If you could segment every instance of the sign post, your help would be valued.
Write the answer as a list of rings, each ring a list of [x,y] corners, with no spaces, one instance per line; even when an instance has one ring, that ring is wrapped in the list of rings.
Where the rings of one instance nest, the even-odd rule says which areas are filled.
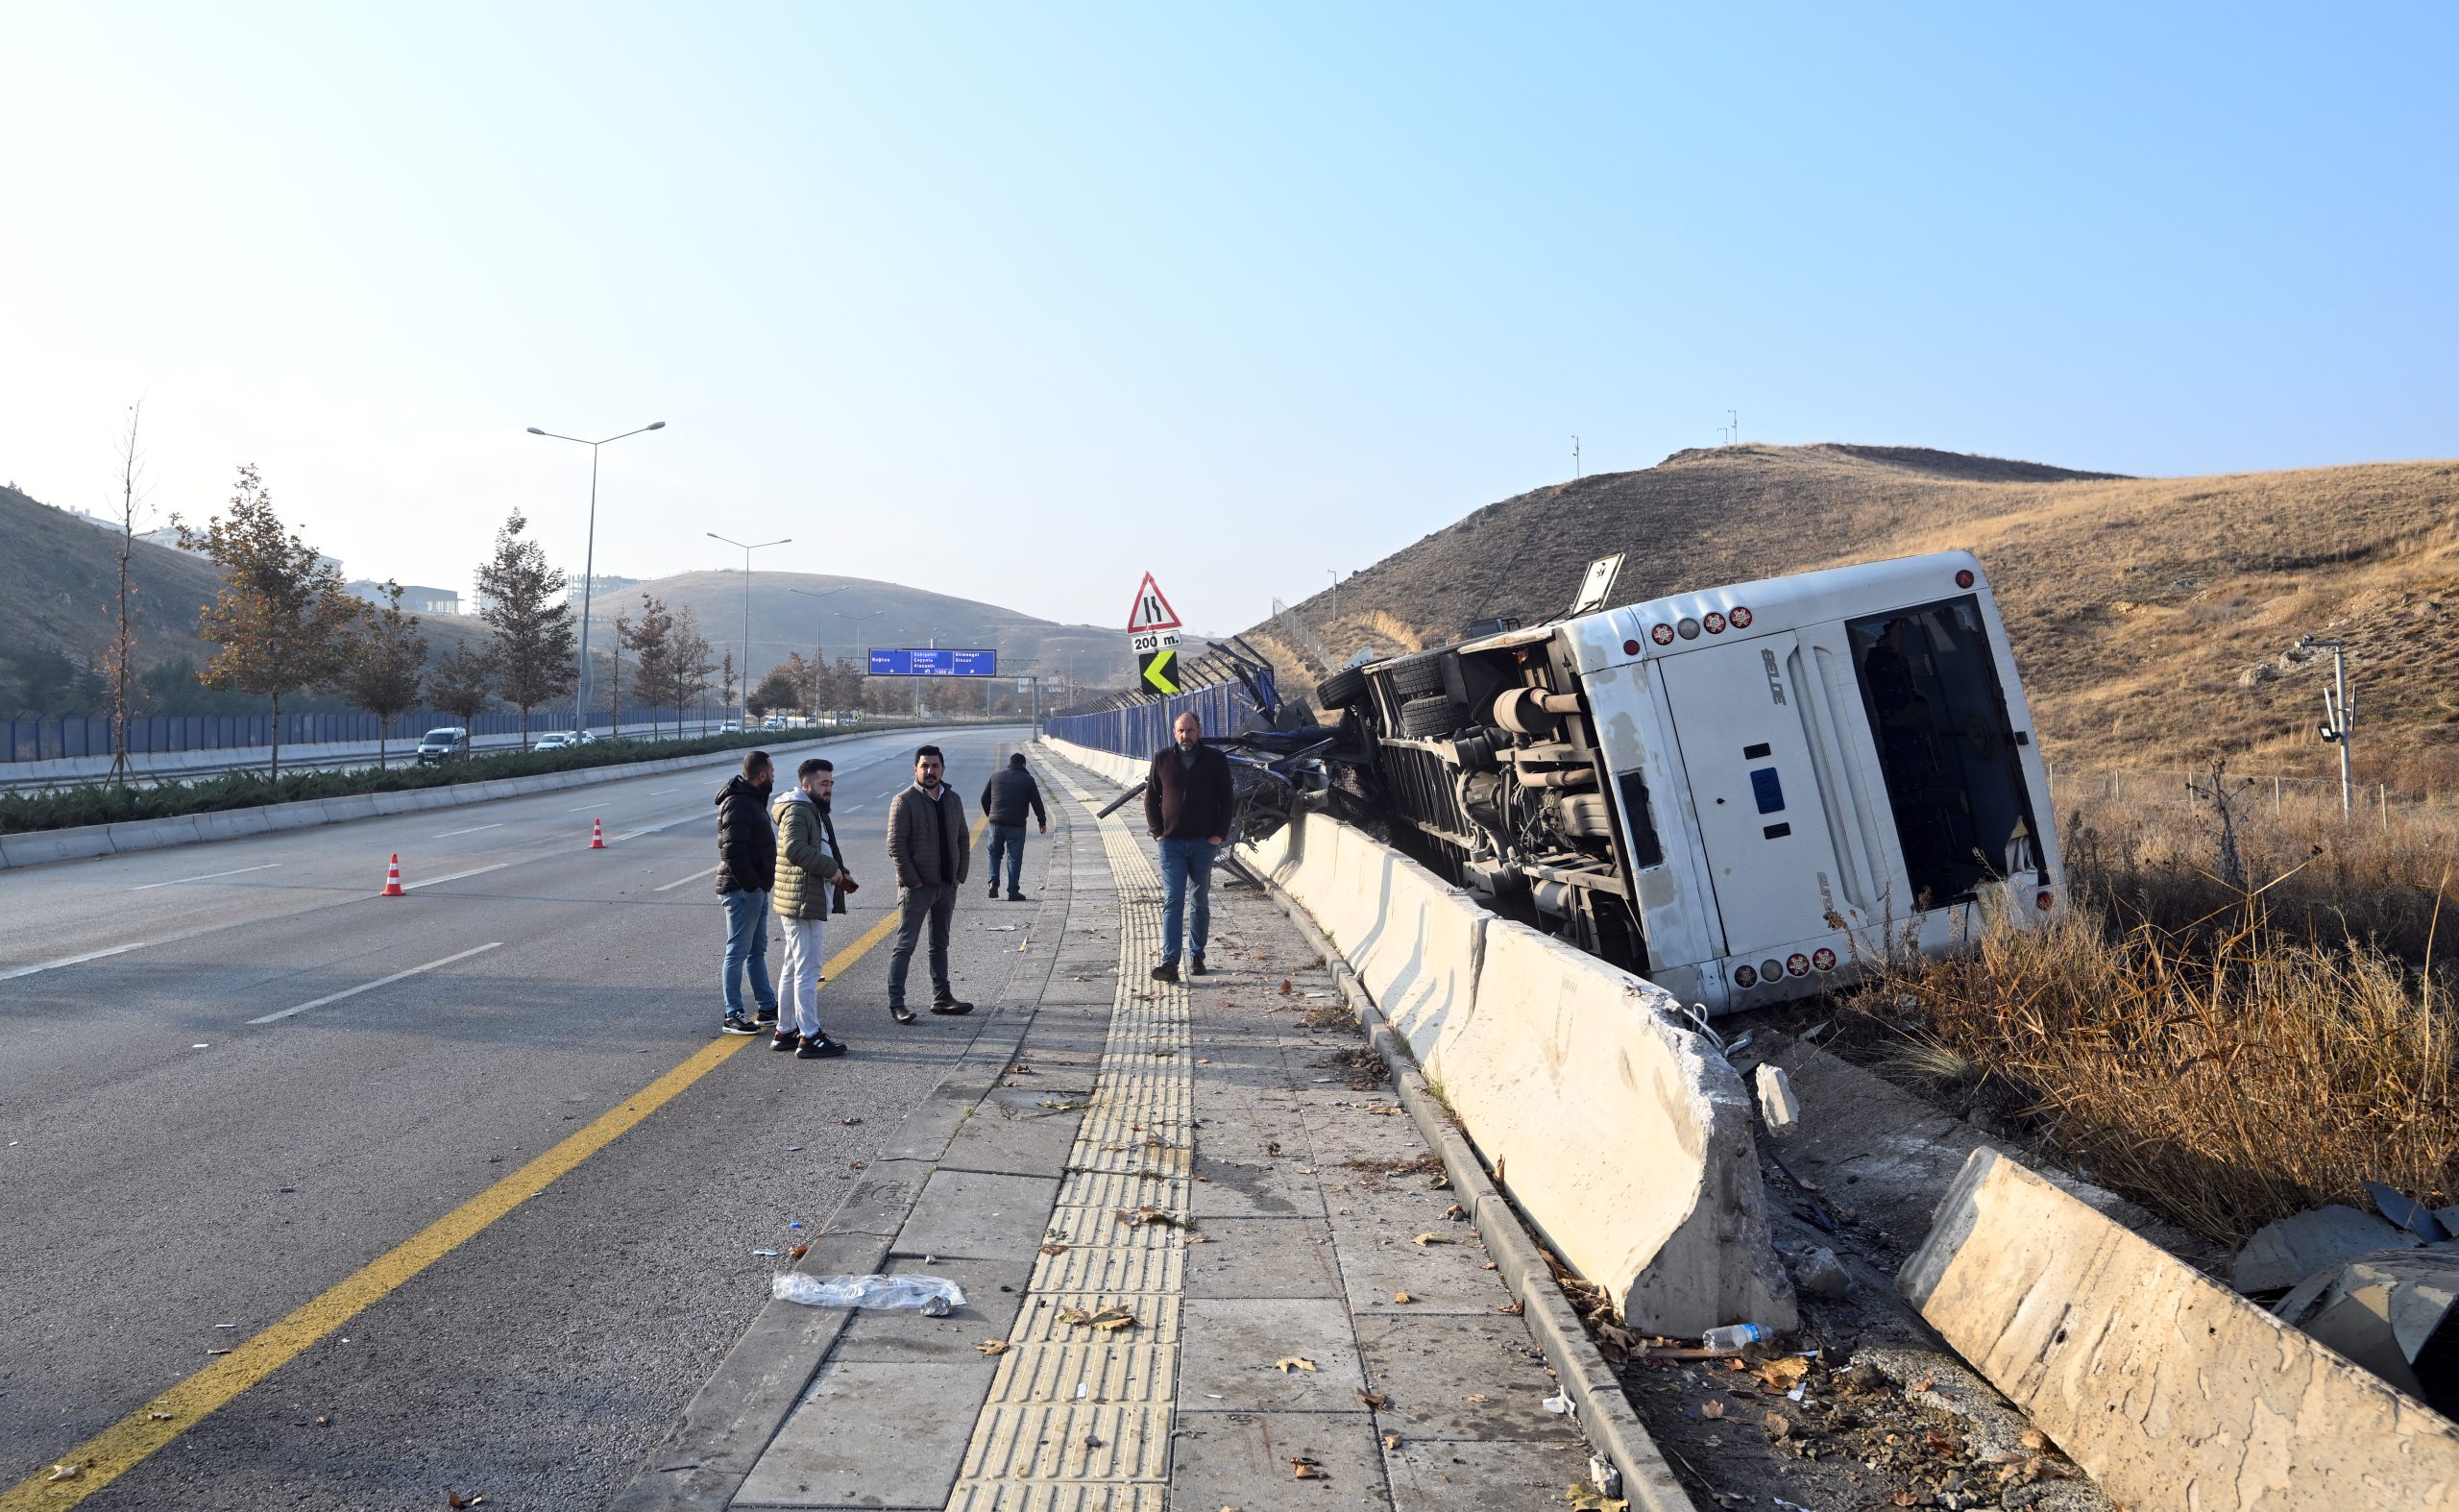
[[[1140,584],[1127,627],[1138,671],[1137,692],[1150,696],[1164,696],[1181,692],[1179,676],[1178,650],[1181,622],[1161,592],[1153,574],[1146,572]]]

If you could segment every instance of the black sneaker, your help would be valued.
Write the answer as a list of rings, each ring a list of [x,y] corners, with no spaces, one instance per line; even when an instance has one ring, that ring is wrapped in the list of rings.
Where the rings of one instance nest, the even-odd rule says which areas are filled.
[[[1021,892],[1011,890],[1007,895],[1007,900],[1016,902],[1032,901],[1029,897]]]
[[[760,1026],[772,1026],[777,1023],[779,1016],[779,1010],[775,1007],[757,1008],[753,1016],[753,1022]]]
[[[929,1010],[932,1013],[944,1016],[958,1016],[970,1013],[975,1007],[971,1002],[951,998],[933,1002]]]
[[[999,890],[995,882],[989,885],[988,891],[988,896],[995,900],[999,895]]]
[[[806,1040],[796,1052],[797,1059],[826,1059],[841,1057],[847,1054],[847,1046],[823,1034]]]
[[[1158,982],[1175,983],[1180,981],[1179,967],[1176,962],[1165,962],[1152,968],[1150,975],[1151,979]]]
[[[721,1022],[721,1031],[728,1034],[746,1036],[755,1036],[761,1032],[758,1026],[739,1012],[725,1014]]]
[[[1189,968],[1190,974],[1194,976],[1204,976],[1209,974],[1204,956],[1199,954],[1191,957]]]
[[[902,1005],[891,1004],[889,1010],[893,1019],[899,1024],[910,1025],[916,1021],[915,1015],[907,1008]]]
[[[794,1050],[802,1041],[802,1036],[796,1030],[781,1029],[772,1037],[769,1048],[773,1051],[781,1052]]]

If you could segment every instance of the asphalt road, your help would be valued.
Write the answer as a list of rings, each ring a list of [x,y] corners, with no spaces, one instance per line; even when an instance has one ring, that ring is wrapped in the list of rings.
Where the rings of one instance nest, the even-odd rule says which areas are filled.
[[[499,1181],[716,1043],[743,1047],[587,1158],[342,1323],[84,1503],[90,1508],[437,1507],[450,1489],[505,1507],[589,1506],[610,1498],[743,1329],[782,1250],[816,1230],[873,1152],[975,1033],[982,1015],[893,1025],[884,1009],[888,945],[871,949],[822,990],[824,1021],[854,1054],[810,1062],[716,1033],[722,922],[713,885],[713,795],[732,760],[709,768],[448,811],[0,874],[0,1495],[158,1401],[184,1379],[362,1270],[400,1271],[396,1247],[466,1204],[502,1203]],[[865,889],[830,931],[831,955],[853,943],[893,905],[881,830],[889,798],[910,779],[911,731],[836,742],[838,829]],[[987,1011],[1014,965],[1020,907],[983,898],[981,854],[958,915],[957,984]],[[971,728],[937,736],[967,808],[1021,729]],[[375,896],[396,850],[410,896]],[[1047,843],[1035,837],[1025,888],[1038,893]],[[592,818],[603,817],[610,849],[585,849]],[[917,960],[914,1006],[930,995]]]

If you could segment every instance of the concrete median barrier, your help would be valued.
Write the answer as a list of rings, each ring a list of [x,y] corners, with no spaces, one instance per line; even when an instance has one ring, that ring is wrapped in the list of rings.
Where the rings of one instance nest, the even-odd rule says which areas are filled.
[[[1955,1349],[2023,1410],[2114,1500],[2138,1512],[2257,1508],[2267,1512],[2342,1512],[2360,1507],[2434,1507],[2459,1504],[2459,1427],[1995,1151],[1975,1150],[1940,1204],[1932,1232],[1899,1274],[1898,1288]]]
[[[1631,1328],[1685,1337],[1737,1319],[1788,1329],[1797,1322],[1793,1297],[1770,1240],[1748,1094],[1737,1073],[1696,1033],[1678,1025],[1673,999],[1652,985],[1514,921],[1489,920],[1471,1011],[1449,1016],[1425,1067],[1490,1160],[1506,1168],[1503,1186],[1566,1260],[1614,1295]]]

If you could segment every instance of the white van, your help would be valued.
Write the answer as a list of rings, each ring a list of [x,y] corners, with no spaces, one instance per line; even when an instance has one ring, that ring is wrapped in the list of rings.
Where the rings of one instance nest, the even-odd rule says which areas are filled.
[[[1863,959],[1907,940],[1930,955],[1959,948],[1993,910],[2027,923],[2054,915],[2064,890],[2042,759],[1995,602],[1977,557],[1949,551],[1668,597],[1371,664],[1329,680],[1318,691],[1327,709],[1351,708],[1375,741],[1368,799],[1392,821],[1396,841],[1487,904],[1613,961],[1716,1012],[1796,997],[1835,985]]]

